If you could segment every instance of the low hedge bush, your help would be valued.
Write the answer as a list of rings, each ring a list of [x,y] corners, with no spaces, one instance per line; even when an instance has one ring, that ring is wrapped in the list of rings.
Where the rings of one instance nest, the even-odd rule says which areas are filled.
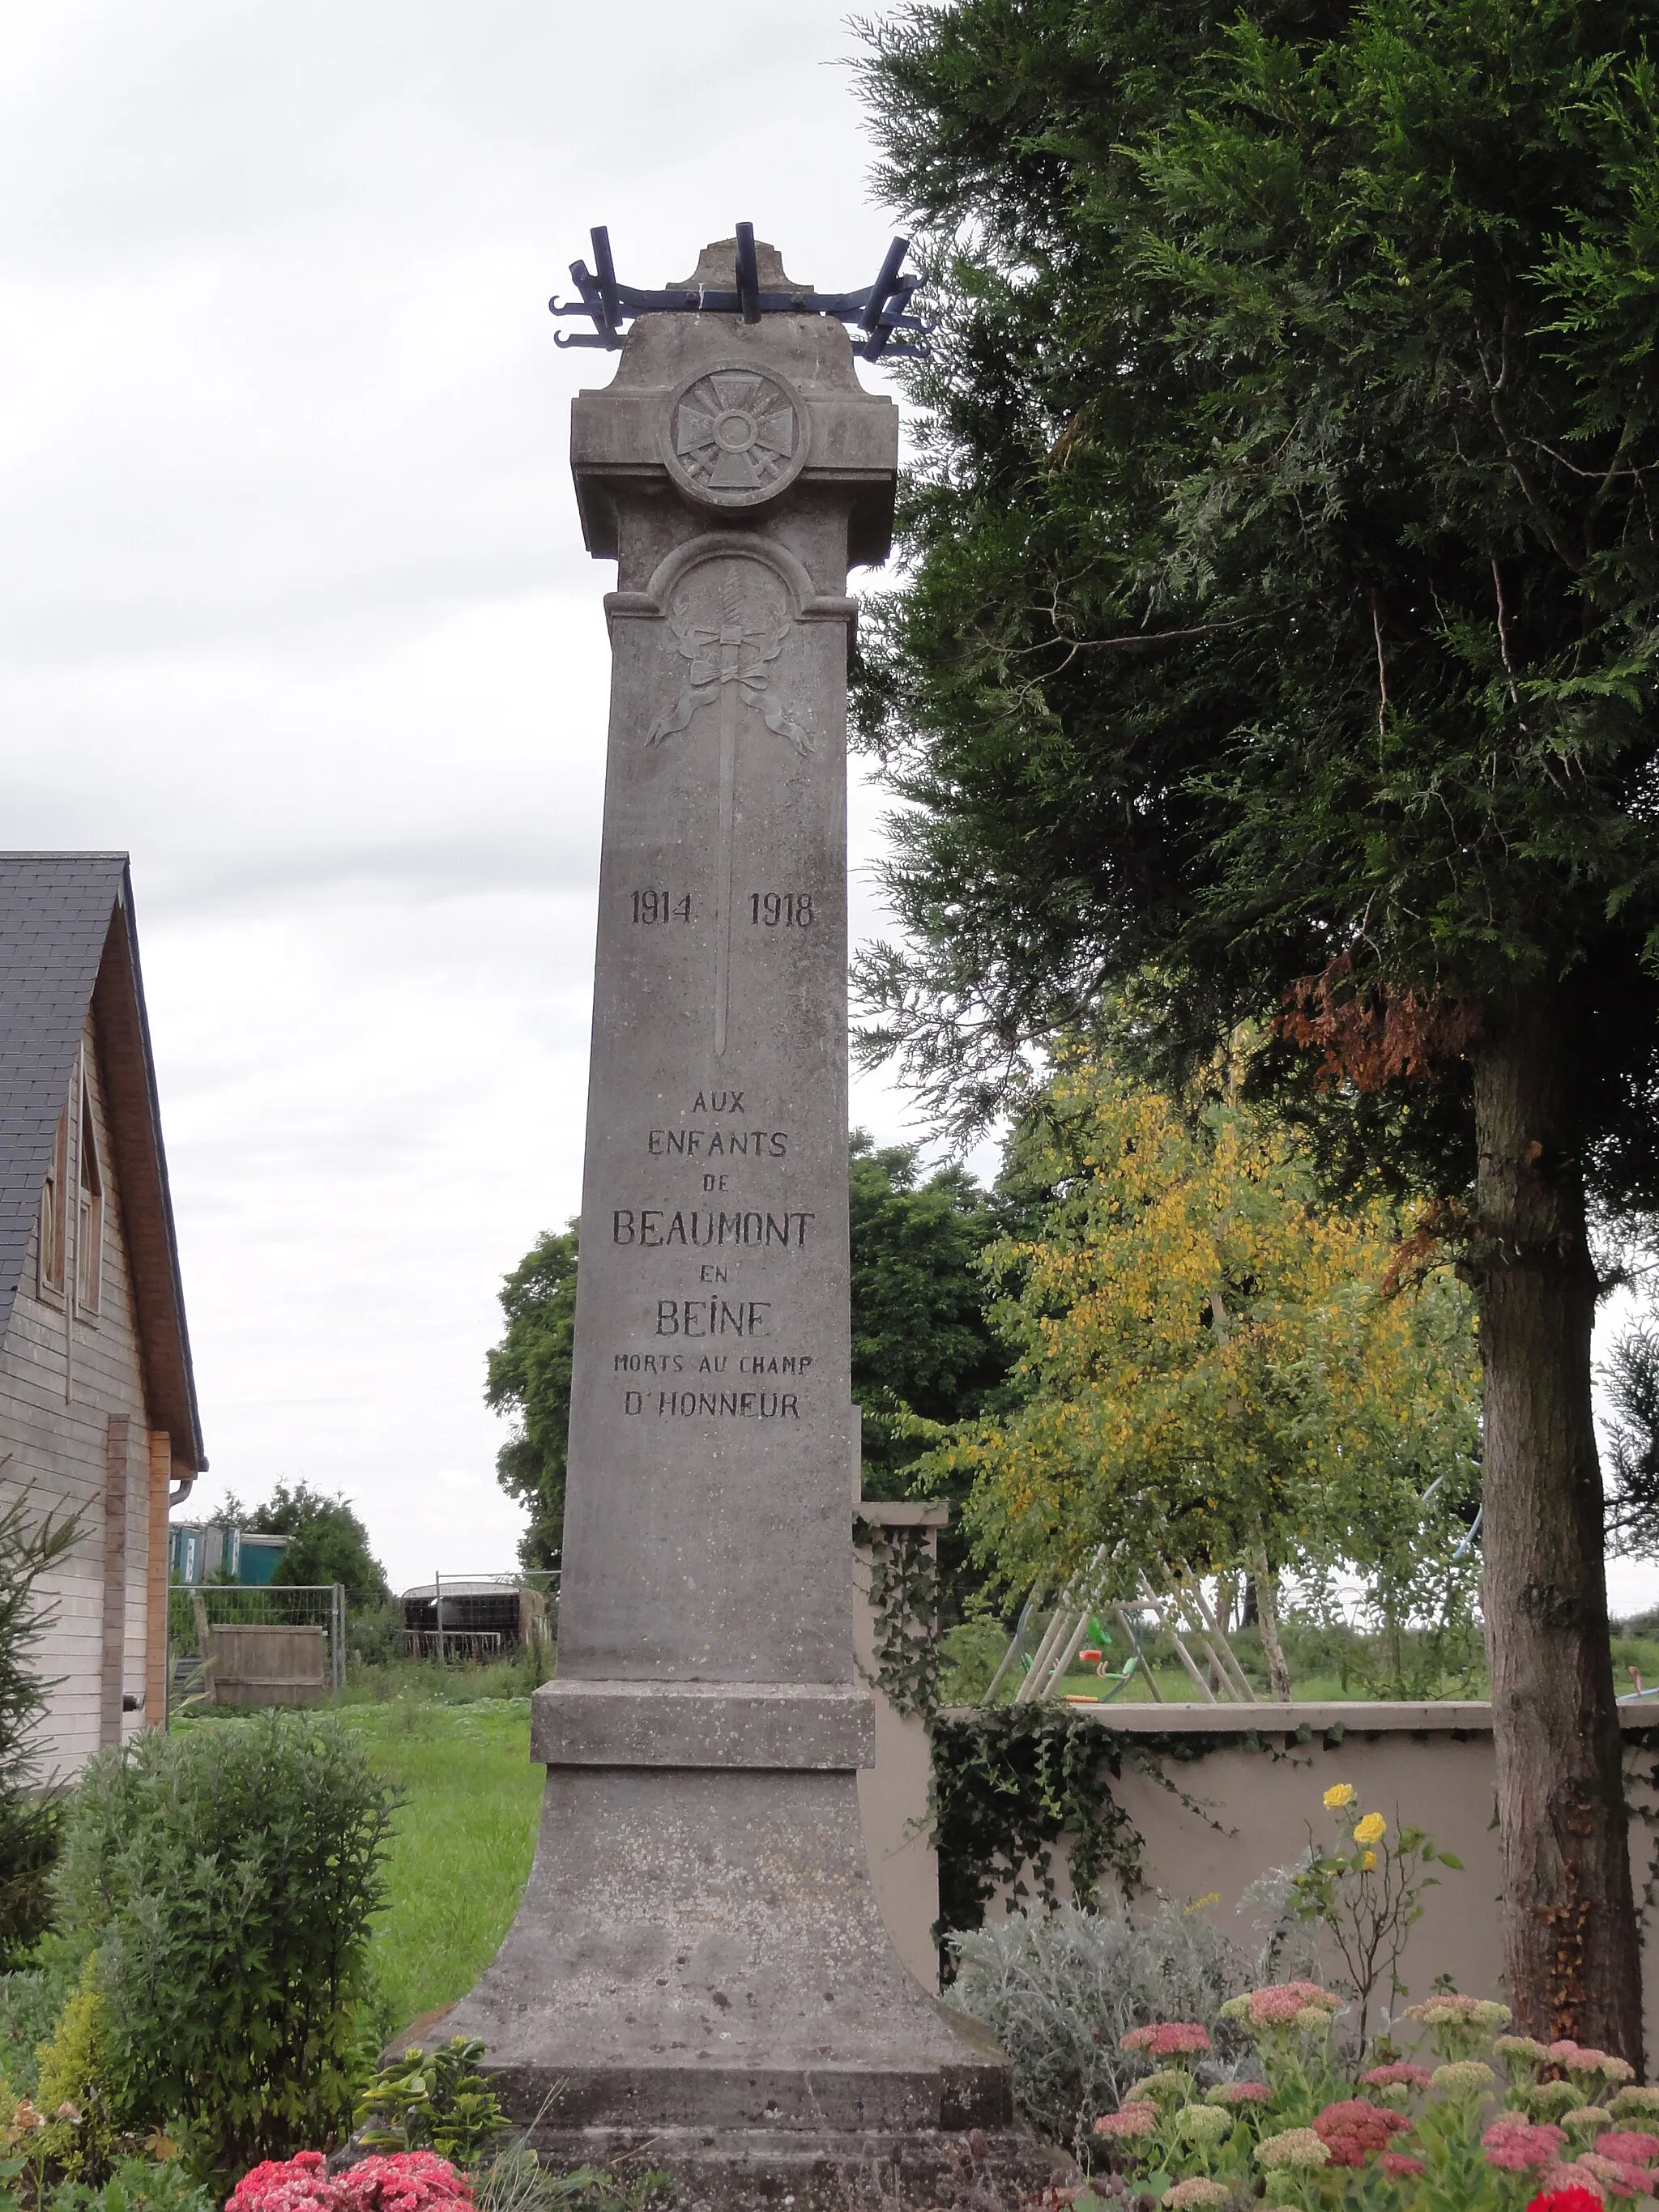
[[[275,1711],[247,1720],[168,1735],[151,1730],[92,1759],[65,1820],[56,1883],[58,1926],[86,1962],[86,1984],[105,2007],[104,2092],[124,2134],[165,2124],[182,2125],[194,2167],[223,2178],[301,2145],[332,2142],[349,2129],[364,2047],[374,2033],[368,1947],[372,1917],[384,1900],[383,1869],[396,1794],[374,1775],[360,1744],[335,1717]]]

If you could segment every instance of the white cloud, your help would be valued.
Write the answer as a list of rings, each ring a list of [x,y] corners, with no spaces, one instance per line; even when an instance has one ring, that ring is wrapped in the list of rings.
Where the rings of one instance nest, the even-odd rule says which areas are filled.
[[[544,303],[605,220],[626,277],[666,282],[745,216],[807,281],[852,284],[873,273],[892,226],[868,201],[842,0],[720,0],[695,10],[642,0],[593,10],[558,0],[166,0],[153,8],[9,4],[0,126],[0,743],[8,845],[131,848],[211,1474],[201,1498],[300,1477],[353,1497],[398,1583],[429,1577],[435,1559],[483,1570],[511,1564],[519,1518],[492,1480],[500,1430],[479,1395],[501,1274],[578,1203],[608,658],[599,601],[612,574],[584,555],[565,461],[569,398],[612,373],[605,355],[558,350]],[[854,1109],[890,1137],[902,1133],[902,1102],[861,1085]],[[878,808],[854,799],[857,849],[870,850]]]

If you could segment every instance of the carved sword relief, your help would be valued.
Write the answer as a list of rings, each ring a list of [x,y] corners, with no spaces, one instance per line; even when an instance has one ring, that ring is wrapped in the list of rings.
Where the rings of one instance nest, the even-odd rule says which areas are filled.
[[[814,740],[770,688],[770,674],[793,625],[782,587],[757,562],[745,562],[757,572],[752,583],[706,574],[688,579],[671,600],[667,620],[679,653],[690,665],[675,705],[653,721],[646,740],[653,749],[687,729],[700,708],[719,703],[720,717],[717,853],[715,858],[715,948],[714,1053],[720,1058],[726,1050],[729,997],[736,757],[740,705],[757,709],[768,729],[787,741],[803,758],[815,750]],[[761,603],[761,594],[769,584],[773,603],[769,611]]]

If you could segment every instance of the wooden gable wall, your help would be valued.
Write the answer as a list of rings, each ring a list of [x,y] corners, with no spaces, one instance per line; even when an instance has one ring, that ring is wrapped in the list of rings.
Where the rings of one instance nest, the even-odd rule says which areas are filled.
[[[39,1648],[41,1674],[56,1681],[42,1741],[41,1778],[72,1776],[93,1751],[162,1717],[167,1457],[167,1437],[151,1438],[115,1144],[93,1020],[88,1012],[82,1041],[104,1187],[103,1267],[98,1313],[81,1312],[73,1302],[75,1223],[70,1221],[65,1296],[42,1295],[39,1275],[39,1218],[32,1234],[10,1324],[0,1346],[0,1454],[11,1454],[4,1475],[29,1487],[36,1505],[78,1511],[83,1522],[81,1540],[40,1589],[57,1613]],[[70,1111],[68,1187],[76,1187],[79,1115]],[[143,1710],[123,1714],[124,1695],[143,1698]]]

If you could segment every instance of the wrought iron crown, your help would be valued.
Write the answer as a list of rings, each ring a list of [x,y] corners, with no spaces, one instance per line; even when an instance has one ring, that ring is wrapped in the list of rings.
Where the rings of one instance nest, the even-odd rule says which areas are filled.
[[[569,265],[580,297],[577,301],[549,300],[550,312],[556,317],[588,317],[594,325],[592,333],[555,334],[559,346],[621,348],[625,324],[640,314],[663,313],[735,313],[752,325],[766,314],[823,314],[857,327],[853,352],[868,361],[923,353],[931,321],[908,312],[914,295],[926,280],[920,273],[899,274],[910,241],[900,236],[892,240],[874,283],[861,289],[830,295],[800,289],[761,290],[752,223],[737,223],[732,289],[714,290],[706,285],[648,290],[622,284],[616,277],[607,228],[591,230],[595,266],[592,272],[581,259]],[[891,343],[897,331],[920,334],[907,342]]]

